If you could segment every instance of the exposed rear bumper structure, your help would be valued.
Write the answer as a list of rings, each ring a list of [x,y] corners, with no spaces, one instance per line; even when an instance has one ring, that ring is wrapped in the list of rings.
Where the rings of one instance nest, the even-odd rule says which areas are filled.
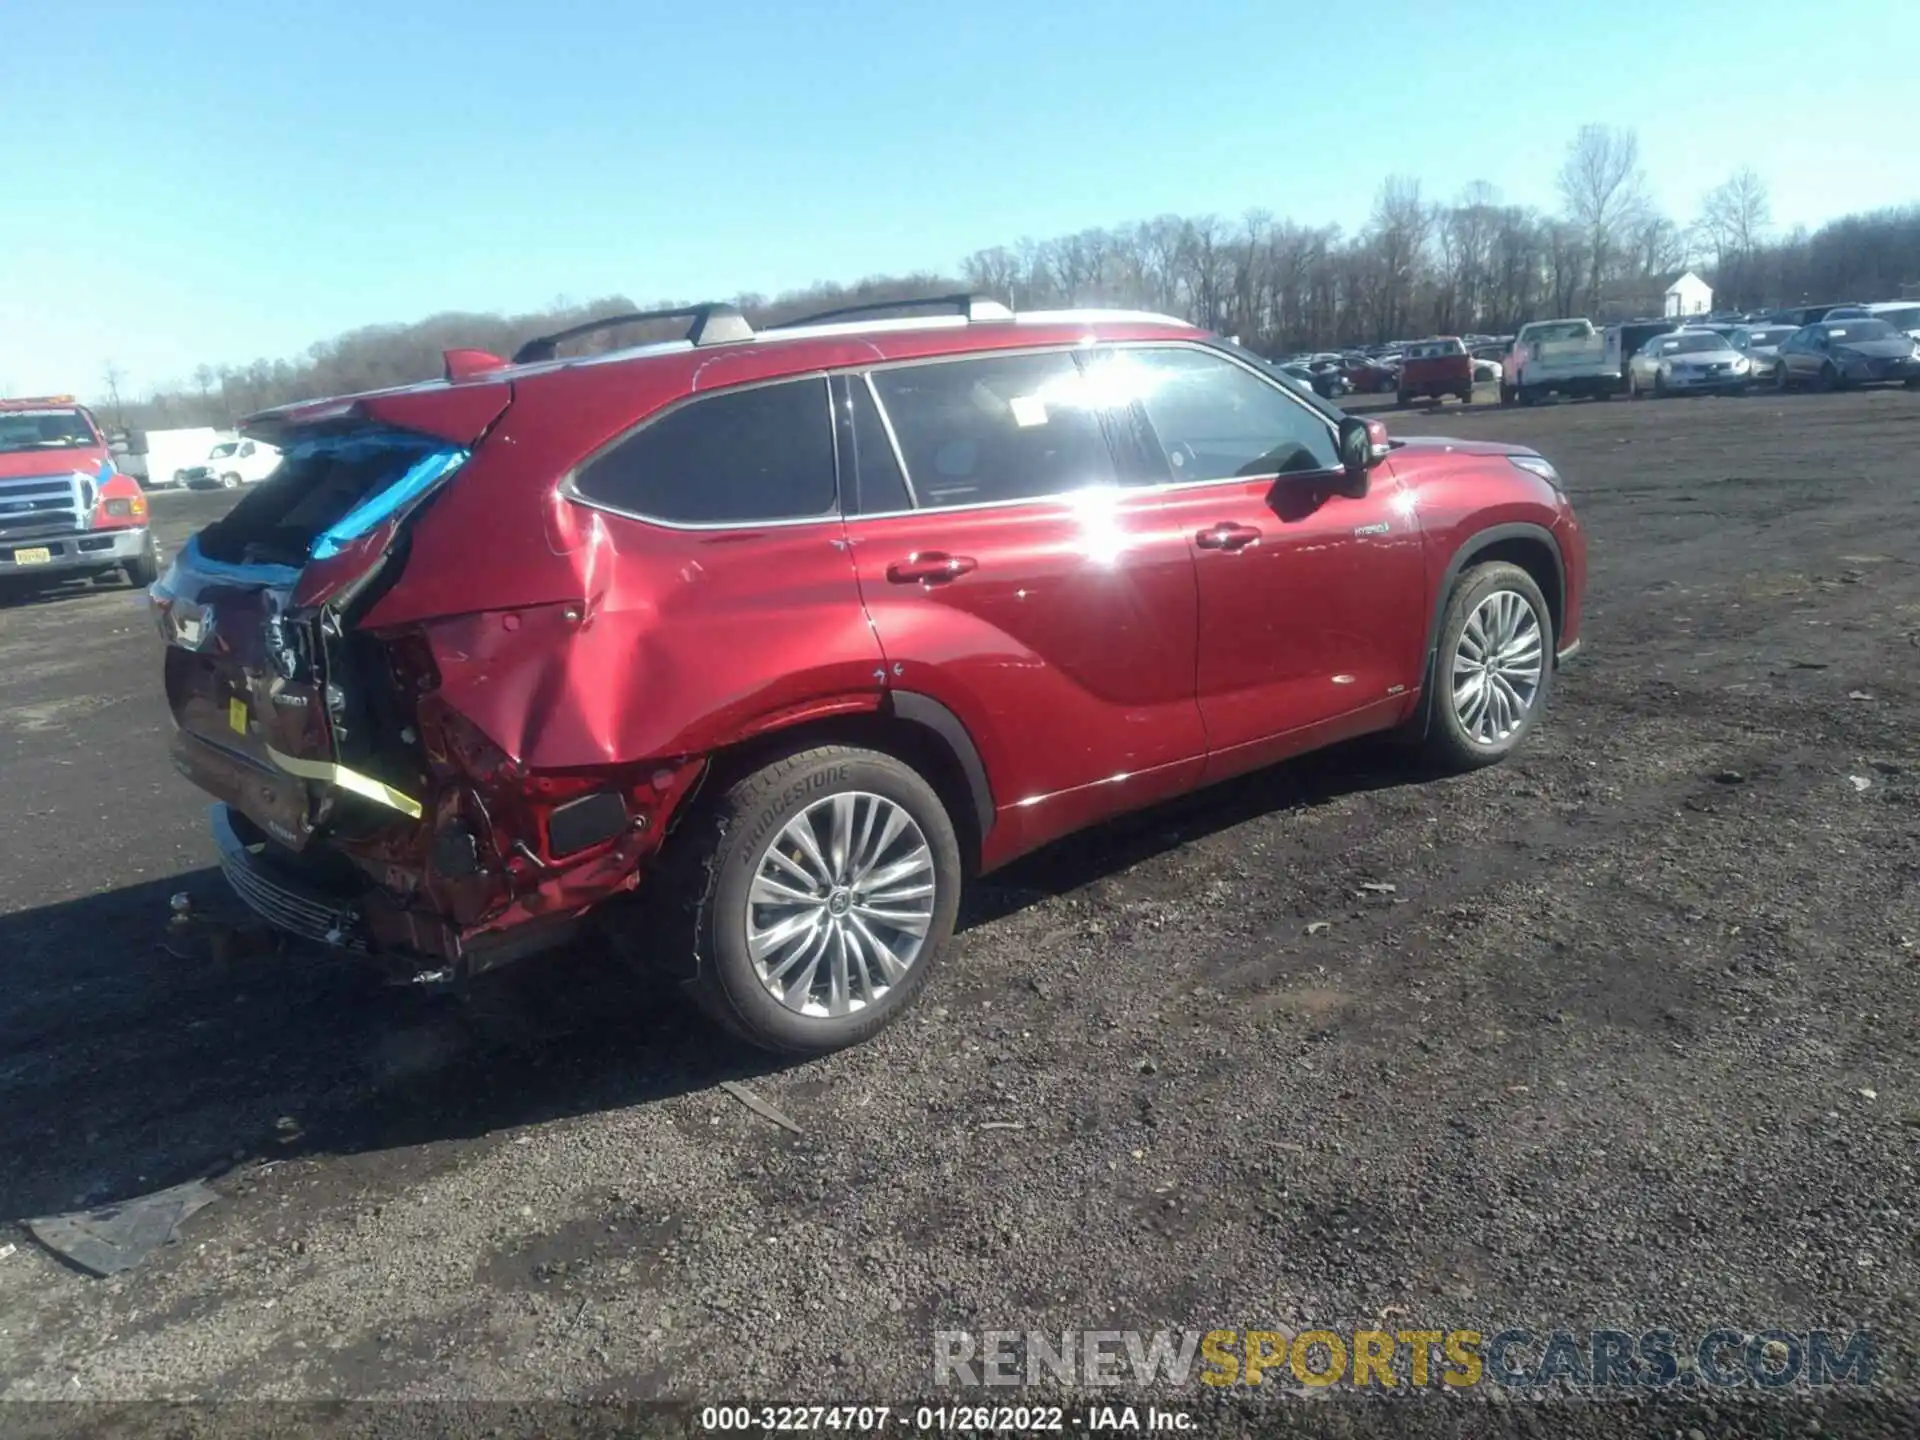
[[[349,897],[331,895],[287,873],[264,859],[265,841],[249,843],[235,827],[234,814],[226,804],[216,804],[209,808],[209,822],[223,874],[238,898],[259,917],[277,930],[339,948],[371,952],[359,904]]]
[[[356,896],[325,888],[271,861],[266,840],[251,823],[223,802],[209,808],[209,825],[224,876],[233,892],[256,916],[277,931],[356,954],[374,963],[392,979],[405,983],[435,982],[474,975],[562,944],[579,932],[579,918],[569,915],[547,917],[468,942],[447,922],[379,903],[383,896],[375,889]]]

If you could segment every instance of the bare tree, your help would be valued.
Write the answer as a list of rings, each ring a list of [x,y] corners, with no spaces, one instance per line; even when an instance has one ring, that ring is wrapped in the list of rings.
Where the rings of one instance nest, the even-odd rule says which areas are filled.
[[[1419,182],[1407,176],[1390,176],[1378,192],[1370,225],[1378,266],[1366,267],[1381,289],[1374,304],[1376,339],[1383,341],[1409,321],[1416,278],[1433,223],[1433,211],[1423,200]]]
[[[1607,267],[1623,235],[1647,208],[1643,173],[1639,168],[1637,135],[1630,130],[1589,123],[1582,126],[1571,143],[1557,181],[1567,214],[1583,233],[1588,269],[1586,304],[1590,311],[1598,311]]]
[[[115,426],[124,428],[125,423],[124,411],[120,389],[126,373],[110,358],[105,365],[102,380],[113,413]]]
[[[1767,185],[1751,167],[1744,167],[1705,195],[1698,227],[1705,234],[1715,253],[1715,281],[1737,298],[1750,288],[1749,275],[1754,253],[1771,218]]]

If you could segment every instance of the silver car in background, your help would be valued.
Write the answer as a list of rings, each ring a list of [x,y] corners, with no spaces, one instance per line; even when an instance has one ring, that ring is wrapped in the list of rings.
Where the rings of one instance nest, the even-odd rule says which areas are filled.
[[[1895,301],[1869,304],[1865,308],[1869,317],[1883,321],[1916,341],[1920,341],[1920,301]]]
[[[1661,396],[1679,393],[1743,393],[1751,381],[1752,362],[1732,346],[1728,337],[1709,329],[1682,329],[1648,339],[1628,363],[1627,386],[1629,399],[1638,399],[1648,393]]]
[[[1754,382],[1773,381],[1778,363],[1778,346],[1795,332],[1796,327],[1784,324],[1754,324],[1736,327],[1728,338],[1733,348],[1748,359],[1750,364],[1749,379]]]

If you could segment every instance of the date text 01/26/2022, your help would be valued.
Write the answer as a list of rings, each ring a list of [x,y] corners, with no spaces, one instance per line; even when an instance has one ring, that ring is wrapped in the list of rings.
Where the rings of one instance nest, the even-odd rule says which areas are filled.
[[[701,1429],[712,1432],[880,1432],[890,1429],[954,1433],[1061,1433],[1071,1428],[1088,1432],[1117,1431],[1183,1432],[1192,1429],[1192,1417],[1185,1412],[1127,1405],[1089,1407],[1083,1414],[1070,1415],[1063,1406],[922,1405],[913,1409],[866,1405],[737,1406],[705,1406],[700,1413]]]

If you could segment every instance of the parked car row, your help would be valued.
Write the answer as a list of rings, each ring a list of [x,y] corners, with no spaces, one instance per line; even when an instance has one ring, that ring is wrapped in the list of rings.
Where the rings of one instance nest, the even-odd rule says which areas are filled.
[[[1831,390],[1861,385],[1897,383],[1920,389],[1920,338],[1874,316],[1837,318],[1829,317],[1797,328],[1770,324],[1742,324],[1727,329],[1691,324],[1651,337],[1629,356],[1626,368],[1627,394],[1633,399],[1682,393],[1741,393],[1761,385],[1781,390],[1804,387]]]
[[[1348,393],[1371,394],[1395,393],[1403,404],[1423,396],[1460,395],[1463,400],[1471,400],[1471,385],[1500,382],[1506,340],[1496,337],[1469,335],[1431,337],[1343,352],[1322,352],[1282,357],[1272,362],[1288,375],[1310,386],[1322,398],[1337,398]],[[1434,347],[1439,346],[1448,354],[1467,355],[1469,378],[1464,395],[1452,376],[1435,383],[1430,362],[1437,357]],[[1421,361],[1410,384],[1403,376],[1410,357]]]

